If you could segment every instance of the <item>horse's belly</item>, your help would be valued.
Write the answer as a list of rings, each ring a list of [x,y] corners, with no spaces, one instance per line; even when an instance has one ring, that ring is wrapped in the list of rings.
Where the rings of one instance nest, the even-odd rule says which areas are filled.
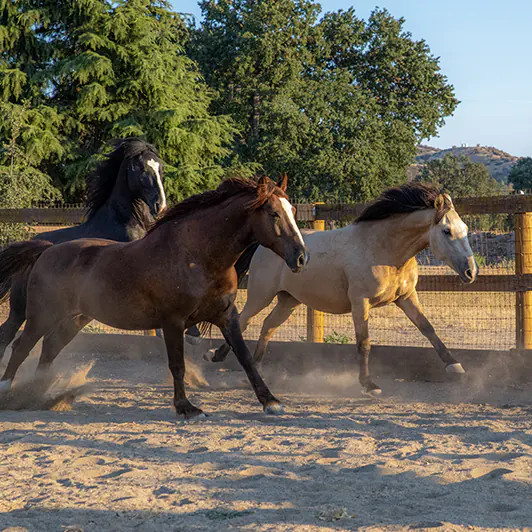
[[[327,278],[316,278],[311,275],[306,275],[306,272],[296,274],[290,273],[283,279],[282,288],[302,303],[316,310],[328,313],[337,314],[342,314],[351,312],[351,304],[347,294],[347,290],[340,276],[332,274]]]

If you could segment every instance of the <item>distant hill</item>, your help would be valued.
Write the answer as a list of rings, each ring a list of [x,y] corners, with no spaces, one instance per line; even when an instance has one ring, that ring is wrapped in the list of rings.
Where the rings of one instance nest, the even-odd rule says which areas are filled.
[[[462,155],[469,157],[472,161],[484,164],[487,168],[491,176],[500,183],[507,184],[508,175],[512,167],[520,157],[513,156],[503,151],[493,147],[481,146],[470,147],[466,146],[441,149],[420,145],[417,149],[416,163],[411,165],[408,172],[409,177],[412,178],[420,171],[422,165],[426,162],[435,159],[443,158],[446,154],[452,154],[458,157]]]

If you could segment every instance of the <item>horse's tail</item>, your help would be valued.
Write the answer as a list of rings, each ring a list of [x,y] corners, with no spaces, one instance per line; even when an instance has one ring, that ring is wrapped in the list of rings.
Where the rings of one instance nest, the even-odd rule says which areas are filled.
[[[239,285],[247,273],[253,256],[260,244],[258,242],[254,242],[247,247],[241,255],[235,265],[236,273],[237,271],[238,281]]]
[[[53,245],[51,242],[39,240],[32,240],[13,244],[4,249],[0,253],[0,302],[5,301],[9,293],[11,286],[11,280],[13,276],[26,270],[32,267],[39,257],[45,250]]]

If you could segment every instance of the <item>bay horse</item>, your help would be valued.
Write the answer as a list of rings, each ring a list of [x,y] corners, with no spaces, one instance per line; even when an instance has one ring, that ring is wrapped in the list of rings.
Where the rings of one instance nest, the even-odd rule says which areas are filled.
[[[169,367],[174,379],[174,403],[177,413],[187,418],[202,415],[202,411],[189,402],[185,393],[183,379],[185,370],[183,338],[185,328],[204,321],[219,327],[242,365],[266,413],[282,412],[281,404],[271,393],[259,374],[242,337],[234,301],[237,290],[237,275],[234,265],[246,247],[255,240],[278,255],[292,272],[299,273],[308,262],[308,255],[286,194],[286,177],[279,187],[265,176],[256,181],[235,178],[224,181],[216,190],[190,197],[167,211],[142,239],[129,243],[120,243],[95,239],[83,239],[57,245],[42,241],[32,241],[15,244],[0,252],[0,283],[24,268],[30,268],[25,328],[14,344],[11,358],[0,383],[0,389],[8,389],[19,367],[39,339],[45,336],[38,369],[45,372],[61,350],[89,320],[94,319],[117,328],[135,330],[162,328],[167,349]]]
[[[386,191],[374,202],[367,207],[353,224],[336,230],[304,233],[304,241],[313,259],[302,274],[295,276],[268,250],[259,246],[250,264],[246,303],[240,318],[241,330],[245,330],[250,319],[267,307],[277,295],[277,304],[264,321],[254,356],[255,362],[261,363],[268,343],[279,326],[287,320],[297,306],[302,303],[316,310],[336,314],[352,313],[360,364],[359,380],[365,392],[376,396],[382,391],[371,379],[368,366],[370,347],[368,320],[370,308],[395,303],[433,345],[449,373],[464,373],[463,367],[449,352],[422,311],[416,290],[418,271],[415,255],[430,245],[434,255],[453,269],[464,283],[472,283],[477,276],[478,268],[467,237],[468,229],[455,210],[450,196],[439,191],[436,187],[419,183],[409,183]],[[224,360],[231,348],[226,344],[219,348],[210,359],[216,363]]]
[[[162,181],[163,164],[155,148],[143,140],[130,137],[116,142],[113,150],[88,178],[88,196],[86,206],[86,221],[80,225],[39,234],[34,238],[57,244],[82,238],[103,238],[123,242],[133,241],[143,236],[159,214],[166,206],[166,198]],[[0,359],[25,320],[26,306],[27,272],[22,272],[0,286],[0,298],[5,298],[10,289],[10,312],[7,320],[0,327]]]

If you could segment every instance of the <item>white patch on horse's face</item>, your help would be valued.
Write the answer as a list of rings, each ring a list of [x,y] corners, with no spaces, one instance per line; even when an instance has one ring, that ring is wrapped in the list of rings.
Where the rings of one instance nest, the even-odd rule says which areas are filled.
[[[300,241],[301,245],[305,246],[304,245],[303,239],[294,217],[293,213],[292,206],[289,201],[285,198],[279,198],[284,211],[285,211],[287,217],[290,225],[293,229],[298,237]]]
[[[161,164],[153,159],[149,159],[146,163],[150,168],[152,168],[156,176],[157,183],[159,190],[161,198],[161,212],[166,206],[166,198],[159,170]]]

